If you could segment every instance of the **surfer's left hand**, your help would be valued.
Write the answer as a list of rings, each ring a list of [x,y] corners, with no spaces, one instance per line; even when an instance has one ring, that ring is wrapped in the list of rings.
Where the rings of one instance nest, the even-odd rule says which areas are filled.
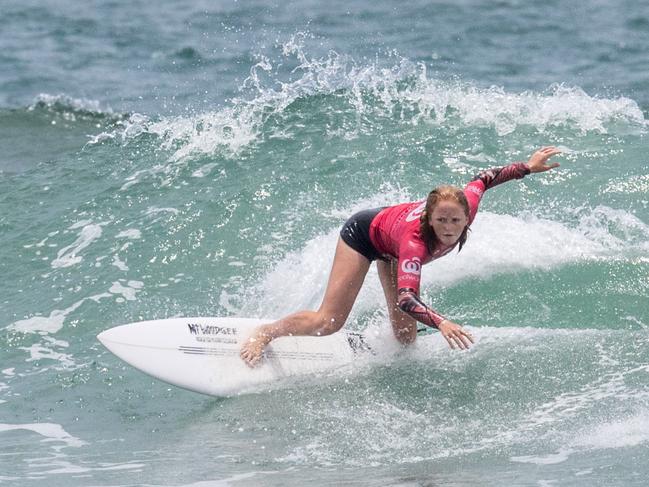
[[[532,173],[543,172],[560,166],[560,163],[548,163],[548,159],[553,156],[561,153],[560,150],[553,146],[547,146],[549,147],[544,147],[534,153],[530,158],[527,165]]]
[[[440,324],[438,328],[452,349],[458,348],[462,350],[469,349],[470,345],[474,343],[472,335],[461,326],[445,318]]]

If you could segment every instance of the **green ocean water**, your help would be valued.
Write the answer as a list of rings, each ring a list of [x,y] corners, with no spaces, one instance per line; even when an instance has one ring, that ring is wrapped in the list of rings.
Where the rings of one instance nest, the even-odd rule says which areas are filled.
[[[0,484],[81,486],[434,485],[646,485],[649,437],[649,242],[648,77],[642,58],[648,43],[649,5],[594,2],[587,8],[556,2],[543,7],[516,1],[453,3],[269,4],[178,2],[90,5],[9,2],[0,20],[0,244]],[[271,317],[319,305],[340,226],[355,210],[421,199],[437,184],[464,184],[479,170],[525,159],[538,147],[551,144],[562,148],[561,168],[496,187],[485,195],[465,249],[424,267],[422,297],[438,311],[469,327],[478,340],[470,352],[453,352],[435,335],[421,337],[408,351],[395,348],[376,271],[372,268],[346,327],[372,335],[382,346],[376,360],[355,369],[226,400],[206,397],[160,383],[123,364],[96,341],[96,334],[110,327],[139,320],[192,315]]]

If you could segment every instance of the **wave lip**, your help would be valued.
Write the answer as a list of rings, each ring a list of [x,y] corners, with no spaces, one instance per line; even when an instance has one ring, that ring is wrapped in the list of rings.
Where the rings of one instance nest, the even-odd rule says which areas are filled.
[[[600,133],[608,133],[607,125],[617,122],[639,127],[644,130],[647,124],[643,114],[636,102],[628,98],[607,99],[588,95],[583,89],[557,84],[550,86],[545,93],[524,92],[520,93],[509,93],[499,87],[481,89],[466,83],[450,85],[429,80],[424,77],[419,83],[419,88],[408,95],[414,105],[434,114],[433,119],[439,123],[446,122],[448,112],[456,114],[463,124],[470,126],[492,126],[499,136],[508,135],[521,126],[530,126],[541,132],[557,127],[566,126],[573,127],[582,132],[594,131]]]
[[[396,120],[404,126],[425,123],[440,126],[491,128],[500,136],[508,135],[521,127],[531,127],[540,132],[566,127],[581,132],[610,133],[620,125],[626,129],[645,131],[647,122],[637,103],[627,97],[604,98],[587,94],[582,88],[553,84],[544,92],[509,92],[501,87],[480,88],[469,82],[440,80],[429,76],[426,65],[395,56],[371,63],[359,63],[351,57],[331,51],[327,56],[320,58],[309,57],[297,36],[284,44],[280,58],[276,60],[261,56],[239,88],[241,96],[230,100],[229,105],[194,115],[162,118],[156,121],[142,116],[124,120],[124,124],[114,133],[104,134],[94,141],[119,138],[126,142],[146,133],[159,136],[161,148],[172,152],[171,161],[216,154],[236,158],[243,149],[269,138],[293,137],[306,127],[304,120],[316,120],[315,125],[309,122],[309,131],[319,130],[324,137],[330,135],[329,125],[333,123],[344,131],[345,137],[357,137],[361,130],[385,130],[384,119]],[[284,66],[298,63],[287,76]],[[345,121],[331,122],[331,116],[342,117]],[[392,66],[383,65],[392,60]],[[74,107],[78,103],[67,101]]]
[[[32,104],[27,107],[28,111],[32,112],[44,110],[58,114],[68,121],[75,121],[78,119],[106,119],[114,121],[120,120],[124,118],[124,114],[115,113],[111,107],[102,105],[100,101],[81,98],[75,98],[64,94],[54,95],[42,93],[35,98]]]

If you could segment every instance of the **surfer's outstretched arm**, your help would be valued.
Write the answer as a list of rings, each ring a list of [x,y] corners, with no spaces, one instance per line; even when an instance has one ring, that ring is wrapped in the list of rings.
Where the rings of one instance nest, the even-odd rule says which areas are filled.
[[[527,163],[520,162],[511,164],[503,167],[493,168],[485,170],[476,175],[470,183],[469,182],[463,190],[469,204],[469,221],[472,223],[476,215],[482,197],[485,191],[513,179],[520,179],[531,173],[544,172],[559,167],[559,163],[553,163],[549,162],[549,158],[562,152],[554,146],[548,146],[537,150],[529,159]]]
[[[473,181],[480,180],[484,185],[484,190],[489,189],[512,179],[519,179],[530,173],[544,172],[554,168],[559,167],[559,163],[549,163],[547,159],[562,152],[555,147],[550,146],[544,147],[535,152],[530,158],[527,163],[515,163],[504,167],[491,169],[482,172],[475,177]]]

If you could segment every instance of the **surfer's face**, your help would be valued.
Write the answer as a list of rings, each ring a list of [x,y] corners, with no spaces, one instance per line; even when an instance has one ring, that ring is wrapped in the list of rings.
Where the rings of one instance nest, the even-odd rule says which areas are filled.
[[[442,200],[437,203],[429,215],[428,221],[434,232],[438,241],[444,245],[454,245],[459,239],[468,223],[468,219],[461,204],[455,201],[449,200]]]

